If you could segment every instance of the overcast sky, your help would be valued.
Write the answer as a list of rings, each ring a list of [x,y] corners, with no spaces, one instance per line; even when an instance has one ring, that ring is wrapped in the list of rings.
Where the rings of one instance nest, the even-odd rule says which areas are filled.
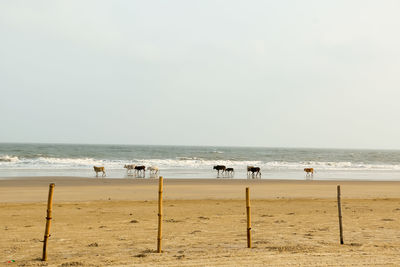
[[[27,1],[5,0],[0,2],[0,142],[103,143],[133,144],[216,145],[286,147],[369,148],[400,149],[400,26],[400,1],[231,1],[172,1]]]

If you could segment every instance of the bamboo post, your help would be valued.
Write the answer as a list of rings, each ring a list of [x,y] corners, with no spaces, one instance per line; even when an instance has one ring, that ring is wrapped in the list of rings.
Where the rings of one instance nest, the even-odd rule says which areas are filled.
[[[341,196],[340,185],[338,185],[337,188],[337,193],[338,211],[339,221],[340,239],[340,244],[344,244],[343,237],[343,233],[342,220],[341,203]]]
[[[251,248],[251,217],[250,200],[250,196],[249,187],[246,187],[246,204],[247,222],[247,247],[250,248]]]
[[[47,213],[45,231],[44,235],[43,248],[42,261],[47,261],[47,243],[50,236],[49,232],[50,232],[51,221],[52,217],[52,209],[53,195],[55,183],[51,183],[49,186],[49,190],[47,208]]]
[[[162,225],[163,215],[162,210],[162,206],[163,182],[163,178],[161,175],[159,178],[159,188],[158,197],[159,195],[158,204],[158,228],[157,247],[157,252],[160,253],[162,252]]]

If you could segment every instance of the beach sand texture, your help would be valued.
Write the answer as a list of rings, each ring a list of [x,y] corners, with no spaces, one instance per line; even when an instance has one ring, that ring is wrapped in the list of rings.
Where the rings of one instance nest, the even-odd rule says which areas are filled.
[[[157,180],[122,180],[63,178],[47,178],[0,180],[0,265],[6,265],[8,260],[16,260],[10,266],[158,266],[359,266],[399,266],[400,259],[400,182],[273,181],[192,179],[188,180],[165,180],[164,189],[163,254],[155,253],[157,242]],[[40,262],[45,222],[47,193],[49,182],[56,182],[53,210],[53,219],[48,248],[48,262]],[[245,189],[248,185],[251,191],[253,249],[246,248],[246,222]],[[336,197],[336,184],[342,185],[342,204],[345,245],[340,245]]]

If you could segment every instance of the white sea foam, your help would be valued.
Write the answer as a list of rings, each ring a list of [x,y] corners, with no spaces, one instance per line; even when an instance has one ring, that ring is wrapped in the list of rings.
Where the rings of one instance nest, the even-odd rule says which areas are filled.
[[[274,170],[278,169],[281,170],[294,170],[301,169],[307,167],[312,167],[316,169],[323,170],[347,170],[351,171],[364,170],[400,170],[400,165],[390,164],[366,164],[361,162],[357,163],[347,162],[322,162],[310,161],[304,162],[306,161],[298,162],[278,162],[269,162],[262,164],[265,169],[269,169]]]
[[[172,170],[176,169],[181,170],[188,169],[206,170],[211,169],[215,165],[224,165],[228,167],[232,167],[238,170],[245,170],[246,166],[249,165],[261,167],[262,170],[267,171],[301,170],[306,167],[312,167],[318,170],[329,170],[354,171],[363,170],[396,171],[400,170],[400,165],[392,164],[368,164],[360,162],[355,163],[346,161],[338,162],[298,161],[300,162],[272,161],[267,162],[259,161],[222,160],[209,160],[193,157],[180,157],[172,159],[134,159],[130,160],[116,159],[72,158],[39,157],[35,158],[20,158],[3,154],[0,158],[0,168],[4,169],[85,169],[92,168],[94,165],[99,166],[104,166],[108,169],[123,169],[124,164],[132,164],[150,166],[157,166],[161,169]]]
[[[0,162],[17,162],[19,160],[18,157],[6,155],[0,155]]]

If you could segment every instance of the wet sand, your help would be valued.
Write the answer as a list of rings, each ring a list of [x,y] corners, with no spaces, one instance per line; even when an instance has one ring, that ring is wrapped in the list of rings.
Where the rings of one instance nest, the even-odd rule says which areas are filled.
[[[47,264],[51,266],[212,266],[351,266],[397,266],[400,261],[400,182],[301,181],[204,179],[164,179],[164,209],[163,254],[155,254],[157,234],[157,200],[158,181],[154,179],[106,179],[60,177],[54,178],[36,177],[0,181],[0,266],[11,260],[15,260],[14,266],[39,266],[43,264],[40,260],[44,230],[48,184],[53,181],[56,185],[54,197],[53,218]],[[244,194],[247,185],[251,191],[253,249],[246,248],[246,222]],[[339,235],[336,196],[336,184],[341,184],[343,201],[344,245],[339,245]]]
[[[400,197],[400,182],[392,181],[379,182],[369,181],[317,181],[285,180],[243,179],[172,179],[164,178],[165,187],[164,198],[174,200],[215,199],[243,199],[245,187],[251,187],[251,199],[304,198],[336,198],[336,186],[340,184],[342,189],[343,198],[395,198]],[[27,177],[0,180],[0,202],[30,202],[47,201],[48,183],[56,183],[55,201],[79,201],[106,200],[151,200],[157,200],[158,179],[117,179],[95,178],[59,177]]]

